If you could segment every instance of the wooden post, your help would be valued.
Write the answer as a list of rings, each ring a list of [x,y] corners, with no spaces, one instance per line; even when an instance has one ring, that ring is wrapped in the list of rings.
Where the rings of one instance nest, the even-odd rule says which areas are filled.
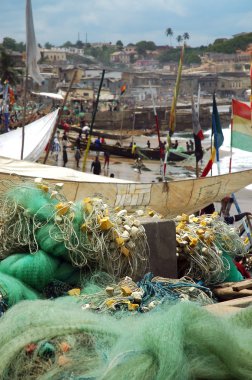
[[[58,113],[58,116],[53,129],[49,142],[47,151],[44,159],[43,164],[46,164],[48,157],[51,145],[52,145],[53,139],[57,129],[59,123],[63,113],[64,108],[66,104],[70,91],[77,74],[77,70],[75,70],[73,74],[73,76],[70,83],[66,94],[62,105]]]
[[[22,135],[21,152],[21,160],[23,160],[24,147],[25,137],[25,130],[26,118],[27,102],[27,98],[28,80],[28,66],[26,63],[25,85],[24,88],[24,103],[23,116]]]

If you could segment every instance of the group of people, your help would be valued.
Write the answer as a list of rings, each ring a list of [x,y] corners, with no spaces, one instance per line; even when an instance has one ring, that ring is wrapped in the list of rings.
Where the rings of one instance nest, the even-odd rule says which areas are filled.
[[[223,198],[221,202],[221,206],[220,215],[224,222],[229,225],[233,225],[233,224],[242,220],[245,218],[250,218],[252,215],[250,212],[245,212],[233,215],[232,217],[230,214],[230,209],[234,201],[233,197],[232,197],[226,196],[228,197]],[[237,269],[241,274],[243,278],[250,278],[251,276],[249,272],[246,269],[243,262],[243,258],[239,256],[237,256],[233,261]],[[213,203],[211,203],[203,209],[200,212],[201,216],[203,214],[212,214],[216,211]],[[243,231],[239,234],[242,235]]]
[[[186,146],[187,152],[193,152],[194,150],[194,142],[191,140],[187,141],[186,142]]]

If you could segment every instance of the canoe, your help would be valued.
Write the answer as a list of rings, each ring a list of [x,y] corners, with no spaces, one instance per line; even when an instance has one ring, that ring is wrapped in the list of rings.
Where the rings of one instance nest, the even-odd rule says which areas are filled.
[[[151,209],[161,214],[167,218],[172,218],[182,213],[190,214],[203,208],[213,202],[220,201],[228,194],[234,193],[242,189],[252,183],[252,170],[247,170],[218,176],[153,183],[148,183],[132,182],[109,177],[99,176],[88,173],[83,173],[67,168],[51,166],[24,161],[13,160],[0,157],[0,188],[4,187],[4,180],[11,180],[12,182],[24,180],[33,180],[38,177],[42,178],[49,183],[56,183],[60,182],[64,183],[64,193],[69,201],[77,201],[89,196],[99,195],[105,198],[107,203],[112,207],[119,207],[122,209],[128,209],[132,211],[136,209]]]
[[[95,144],[91,142],[90,149],[92,151],[104,152],[107,151],[112,155],[130,158],[135,159],[137,155],[132,153],[132,148],[128,146],[129,147],[121,147],[117,145],[103,144],[99,147]],[[137,153],[145,159],[154,160],[160,160],[160,152],[159,148],[143,148],[139,147]],[[169,156],[168,161],[178,162],[188,158],[188,156],[195,153],[193,151],[187,152],[180,152],[175,150],[171,148]],[[69,135],[69,139],[74,147],[75,139],[70,136]],[[86,148],[86,143],[80,143],[83,150]]]

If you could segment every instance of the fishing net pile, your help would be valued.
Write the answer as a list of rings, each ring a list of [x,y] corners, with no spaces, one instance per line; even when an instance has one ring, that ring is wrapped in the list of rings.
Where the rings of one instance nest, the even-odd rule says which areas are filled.
[[[199,216],[182,214],[175,219],[176,225],[176,233],[177,255],[180,259],[185,260],[187,264],[186,274],[191,277],[196,281],[202,281],[207,285],[213,285],[218,284],[224,281],[231,281],[231,275],[237,272],[232,260],[235,256],[239,256],[243,257],[247,252],[245,242],[239,236],[235,229],[220,220],[217,212],[210,215],[205,215]]]
[[[156,277],[151,273],[147,273],[141,280],[136,283],[128,276],[124,278],[117,283],[107,283],[107,286],[101,287],[97,286],[93,288],[94,282],[90,281],[88,285],[84,287],[83,292],[81,293],[78,301],[83,307],[100,313],[107,312],[121,316],[125,316],[129,311],[131,314],[136,311],[141,313],[145,313],[160,307],[163,303],[174,304],[179,302],[188,301],[195,302],[201,305],[205,305],[214,303],[211,291],[205,287],[195,283],[192,279],[188,278],[173,279],[160,277]]]
[[[4,380],[17,380],[22,378],[28,380],[49,380],[69,379],[73,380],[96,379],[168,380],[193,379],[251,379],[252,367],[252,309],[248,308],[230,317],[218,317],[195,305],[187,302],[163,308],[154,312],[118,319],[106,315],[94,314],[87,310],[83,310],[73,303],[54,301],[27,301],[14,306],[1,318],[0,327],[1,344],[0,349],[0,378]]]
[[[66,293],[75,286],[80,286],[83,280],[90,272],[102,271],[110,275],[114,278],[120,278],[126,275],[138,276],[144,273],[148,260],[148,249],[147,240],[144,228],[134,214],[130,215],[124,210],[116,210],[111,208],[99,197],[88,198],[76,203],[70,202],[63,196],[61,184],[50,185],[40,180],[33,182],[22,182],[18,184],[14,184],[10,181],[1,182],[0,201],[0,292],[10,306],[24,299],[35,299],[43,297],[56,297]]]

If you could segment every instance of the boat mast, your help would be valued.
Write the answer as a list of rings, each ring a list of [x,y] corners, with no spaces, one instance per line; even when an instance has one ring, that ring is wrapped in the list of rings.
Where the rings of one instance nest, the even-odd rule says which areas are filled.
[[[94,123],[98,107],[99,100],[100,94],[102,87],[105,74],[105,69],[103,69],[99,87],[94,109],[92,114],[92,118],[89,135],[88,137],[88,141],[85,152],[83,161],[83,165],[82,169],[83,173],[85,171],[86,163],[87,158],[91,143],[91,139],[93,128]]]

